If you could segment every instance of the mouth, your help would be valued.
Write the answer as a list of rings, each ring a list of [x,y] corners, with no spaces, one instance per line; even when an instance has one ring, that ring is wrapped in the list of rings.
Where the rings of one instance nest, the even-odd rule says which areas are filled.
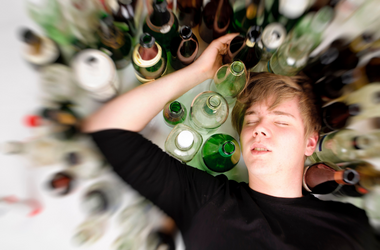
[[[272,151],[262,146],[254,146],[256,147],[252,147],[251,150],[251,154],[255,155],[259,155],[269,153]]]

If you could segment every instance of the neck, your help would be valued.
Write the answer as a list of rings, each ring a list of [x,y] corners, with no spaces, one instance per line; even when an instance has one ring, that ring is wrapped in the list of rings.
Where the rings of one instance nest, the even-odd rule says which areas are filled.
[[[264,174],[260,175],[249,173],[249,187],[254,190],[261,193],[276,197],[287,198],[295,198],[302,197],[302,186],[303,168],[299,168],[299,171],[291,171],[274,173],[268,174]]]

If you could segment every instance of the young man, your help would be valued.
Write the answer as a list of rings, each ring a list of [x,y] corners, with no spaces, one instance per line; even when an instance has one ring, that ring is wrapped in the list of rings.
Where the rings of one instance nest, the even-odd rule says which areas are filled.
[[[117,174],[144,196],[149,199],[174,219],[183,236],[187,250],[240,249],[379,249],[364,211],[350,204],[328,201],[321,201],[311,195],[302,196],[302,176],[305,157],[313,154],[318,138],[319,123],[318,114],[309,85],[300,77],[288,77],[265,74],[254,75],[241,94],[233,111],[232,121],[240,136],[243,157],[248,169],[249,184],[230,181],[223,175],[214,177],[202,171],[185,165],[163,152],[160,148],[141,136],[138,132],[142,130],[151,119],[160,112],[166,103],[177,98],[198,84],[212,77],[221,64],[221,55],[225,52],[226,44],[236,35],[230,34],[212,42],[197,61],[186,68],[134,89],[110,102],[84,122],[83,131],[90,134]]]

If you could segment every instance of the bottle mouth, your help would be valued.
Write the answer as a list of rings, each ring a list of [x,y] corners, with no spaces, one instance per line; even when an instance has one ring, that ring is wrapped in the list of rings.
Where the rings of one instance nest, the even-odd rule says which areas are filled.
[[[235,152],[236,148],[234,143],[230,141],[228,141],[224,143],[221,148],[222,152],[226,155],[229,156],[231,155]]]
[[[210,109],[214,110],[218,109],[221,105],[222,102],[219,96],[215,95],[212,95],[208,97],[207,101],[207,105]]]
[[[231,73],[236,76],[239,76],[243,74],[245,66],[243,62],[239,61],[234,61],[230,66]]]
[[[155,38],[148,33],[143,33],[140,38],[140,45],[145,48],[152,48],[155,43]]]
[[[191,38],[192,34],[192,31],[190,27],[188,26],[183,26],[180,30],[180,34],[183,39],[187,39]]]
[[[171,103],[169,107],[171,112],[176,113],[174,114],[178,114],[182,112],[182,107],[180,103],[176,101],[175,101]]]
[[[251,42],[246,45],[252,47],[253,45],[261,40],[262,30],[261,26],[251,26],[247,32],[246,37],[248,42]]]
[[[357,171],[350,169],[346,169],[343,174],[343,178],[344,182],[350,185],[354,185],[358,183],[360,179],[360,176]]]

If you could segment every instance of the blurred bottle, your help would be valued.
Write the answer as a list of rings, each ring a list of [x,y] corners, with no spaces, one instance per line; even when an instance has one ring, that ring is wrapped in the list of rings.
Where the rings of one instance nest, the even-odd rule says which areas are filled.
[[[148,226],[150,221],[149,215],[151,211],[153,206],[150,202],[145,199],[141,199],[136,202],[130,204],[120,212],[117,218],[117,221],[122,231],[123,235],[128,236],[133,240],[137,241],[140,239],[137,239]],[[134,242],[128,240],[124,243],[131,244],[135,246]],[[142,242],[137,242],[140,243]]]
[[[191,105],[190,114],[190,125],[199,132],[204,134],[208,134],[213,132],[217,130],[227,119],[229,113],[229,109],[228,104],[224,97],[217,93],[212,91],[206,91],[197,95],[194,99]]]
[[[233,10],[231,5],[228,0],[210,0],[204,7],[202,13],[202,18],[201,23],[199,28],[199,32],[200,36],[204,42],[209,43],[213,40],[218,38],[226,34],[227,34],[229,28],[231,24],[233,16]]]
[[[1,197],[0,200],[0,214],[11,212],[30,217],[32,217],[39,214],[42,210],[42,206],[39,201],[38,201],[34,199],[27,199],[21,200],[18,198],[14,196],[7,196],[5,197]]]
[[[114,62],[117,69],[122,69],[128,66],[130,62],[129,56],[132,49],[132,39],[128,33],[124,32],[114,25],[112,16],[108,15],[109,14],[104,14],[101,18],[100,22],[100,26],[98,30],[98,35],[100,39],[100,44],[98,45],[98,49],[104,52],[109,55]]]
[[[177,159],[185,163],[191,161],[201,146],[203,141],[202,136],[194,129],[183,124],[179,124],[174,127],[170,134],[168,136],[165,142],[165,151],[172,156]]]
[[[229,105],[230,105],[235,101],[238,94],[242,91],[246,84],[248,77],[247,71],[243,62],[239,61],[235,61],[231,64],[226,64],[219,68],[215,74],[213,80],[210,84],[209,89],[220,94],[225,98]]]
[[[373,57],[365,66],[365,71],[368,78],[368,81],[371,83],[376,82],[380,82],[380,57]]]
[[[77,84],[74,79],[74,75],[72,70],[70,67],[60,64],[51,64],[51,65],[43,67],[40,72],[40,84],[42,91],[42,99],[49,100],[55,102],[62,102],[67,100],[71,100],[75,102],[79,100],[82,94]]]
[[[345,128],[348,124],[349,119],[353,116],[360,114],[361,110],[359,105],[354,104],[348,105],[343,102],[335,102],[331,104],[322,108],[322,128],[321,133],[327,133]]]
[[[138,80],[142,83],[152,81],[162,76],[166,73],[167,65],[167,59],[165,49],[160,46],[155,40],[155,38],[148,33],[143,33],[140,37],[140,42],[135,47],[133,52],[132,61],[135,70],[135,74]]]
[[[311,5],[312,1],[308,0],[275,0],[271,1],[265,1],[265,17],[263,27],[271,23],[276,22],[280,23],[285,26],[287,32],[289,32],[293,27],[301,18],[309,8]]]
[[[180,26],[188,26],[192,28],[196,26],[200,23],[201,19],[201,15],[203,2],[202,0],[177,0],[177,3],[179,12],[178,17]]]
[[[205,142],[201,150],[202,164],[207,172],[216,173],[222,173],[230,170],[236,166],[240,159],[240,148],[238,142],[231,136],[227,134],[214,134],[209,137]]]
[[[168,10],[167,5],[167,0],[153,0],[153,13],[149,16],[147,16],[145,22],[143,26],[143,32],[148,33],[154,37],[160,46],[161,45],[168,53],[170,49],[170,44],[173,38],[177,36],[179,27],[177,18],[172,11]]]
[[[309,10],[310,12],[313,11],[317,11],[326,6],[328,6],[334,8],[338,3],[342,1],[343,0],[316,0],[312,5]]]
[[[152,230],[147,236],[145,243],[145,249],[150,250],[159,250],[163,249],[170,250],[175,250],[175,242],[173,236],[173,235],[167,233],[156,229],[157,230]]]
[[[105,218],[98,218],[90,217],[92,218],[88,218],[76,228],[75,233],[72,239],[73,244],[76,246],[81,246],[94,244],[96,242],[105,234],[107,227],[107,222]]]
[[[27,28],[23,28],[21,31],[21,39],[24,44],[24,48],[22,51],[24,59],[36,69],[40,69],[45,66],[55,63],[64,64],[64,61],[62,55],[58,46],[54,41],[47,37],[37,35],[31,30]]]
[[[247,1],[243,0],[235,0],[232,5],[233,9],[233,18],[232,27],[234,31],[238,32],[243,35],[247,33],[250,27],[255,25],[262,26],[264,19],[264,8],[265,10],[264,0],[251,0]]]
[[[314,43],[312,37],[308,36],[303,36],[296,41],[290,41],[281,45],[268,62],[268,72],[281,75],[292,76],[296,75],[300,71],[306,66],[307,60],[311,51],[312,47]]]
[[[327,194],[335,192],[343,185],[354,185],[358,183],[360,179],[359,173],[352,169],[348,168],[342,170],[341,168],[334,164],[329,162],[319,162],[307,167],[306,167],[304,171],[303,182],[303,188],[309,192],[316,194]]]
[[[137,35],[137,31],[135,23],[135,12],[133,2],[133,0],[117,0],[116,8],[112,8],[112,14],[115,21],[125,23],[128,27],[128,31],[133,38]]]
[[[354,130],[343,129],[323,136],[319,140],[316,148],[314,153],[308,158],[313,162],[330,161],[328,162],[338,163],[357,160],[360,160],[378,156],[378,153],[380,149],[380,133],[377,129],[366,134],[360,133]]]
[[[170,48],[171,52],[171,64],[174,69],[178,70],[187,66],[194,62],[199,50],[199,46],[198,41],[196,37],[192,32],[190,26],[182,26],[179,33],[179,36],[173,38],[171,44]]]
[[[27,12],[32,19],[44,30],[48,37],[52,39],[61,45],[68,45],[73,38],[73,35],[68,23],[61,11],[61,6],[57,0],[26,0],[26,4]]]
[[[68,171],[62,171],[52,175],[52,176],[46,184],[46,188],[48,192],[56,196],[64,196],[69,194],[73,191],[77,184],[77,180],[76,176],[72,173]]]
[[[177,101],[167,103],[164,107],[163,112],[164,121],[169,127],[173,127],[178,124],[184,122],[187,116],[187,110],[185,106],[179,102]]]
[[[249,70],[258,64],[261,58],[262,52],[262,45],[261,40],[262,30],[260,26],[251,26],[248,31],[245,38],[241,36],[237,36],[230,42],[227,53],[223,58],[223,63],[226,64],[231,63],[235,60],[241,60],[244,64],[247,70]]]
[[[109,56],[102,52],[97,50],[91,49],[86,49],[76,55],[72,63],[72,67],[74,72],[75,78],[79,86],[86,91],[89,95],[91,97],[98,101],[105,102],[109,100],[118,95],[120,87],[120,84],[116,70],[115,65]]]

